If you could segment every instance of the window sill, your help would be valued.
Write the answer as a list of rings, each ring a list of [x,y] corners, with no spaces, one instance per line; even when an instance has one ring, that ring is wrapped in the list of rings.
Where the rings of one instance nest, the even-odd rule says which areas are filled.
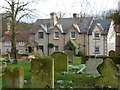
[[[73,39],[77,39],[75,38],[70,38]]]
[[[53,39],[58,40],[60,38],[55,38]]]
[[[92,54],[100,54],[100,52],[95,52]]]
[[[100,40],[100,38],[93,38],[93,40]]]

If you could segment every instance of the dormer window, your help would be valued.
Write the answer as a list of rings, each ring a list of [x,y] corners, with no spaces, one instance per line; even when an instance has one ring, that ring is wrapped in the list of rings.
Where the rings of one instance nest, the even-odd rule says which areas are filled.
[[[93,35],[93,38],[96,39],[100,39],[100,33],[99,32],[95,32]]]
[[[54,32],[54,39],[59,39],[59,32]]]
[[[75,32],[71,32],[70,34],[70,38],[73,39],[75,39],[75,35],[76,37]]]
[[[44,38],[44,33],[42,32],[38,32],[38,38]]]

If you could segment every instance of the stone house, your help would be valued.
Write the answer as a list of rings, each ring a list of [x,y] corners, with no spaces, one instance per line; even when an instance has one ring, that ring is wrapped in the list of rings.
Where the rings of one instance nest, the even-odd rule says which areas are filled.
[[[114,29],[110,29],[108,33],[108,38],[107,36],[108,40],[108,56],[110,51],[115,51],[117,56],[120,56],[120,25],[114,24],[114,23],[113,21],[113,25],[114,26],[110,27]]]
[[[112,27],[112,23],[111,22],[113,21],[109,20],[105,19],[106,20],[93,20],[88,31],[88,55],[99,55],[104,56],[105,55],[106,57],[108,49],[107,37],[109,29],[114,30],[110,27]]]
[[[32,51],[32,46],[30,42],[29,41],[29,32],[26,30],[17,30],[16,33],[16,47],[18,51],[19,54],[24,54],[33,52]],[[12,41],[11,37],[11,33],[9,30],[5,32],[3,36],[3,37],[0,38],[0,47],[1,45],[0,50],[0,54],[2,54],[2,55],[7,53],[8,52],[12,51],[11,50],[11,39]]]
[[[91,22],[92,18],[88,17],[90,18],[82,18],[78,17],[78,14],[73,14],[73,18],[59,18],[58,20],[56,13],[52,13],[50,14],[51,18],[49,19],[38,19],[31,29],[29,30],[30,32],[29,31],[30,37],[30,41],[37,49],[39,49],[37,48],[42,49],[44,55],[50,55],[55,51],[64,51],[64,47],[69,40],[73,40],[79,47],[79,50],[86,54],[86,52],[87,42],[84,40],[88,39],[86,37],[89,26]],[[53,48],[49,48],[48,45],[49,44],[53,44],[54,46]]]
[[[107,36],[109,29],[109,28],[111,24],[111,20],[96,20],[90,17],[78,17],[80,16],[76,13],[74,13],[72,18],[58,18],[56,14],[57,13],[51,13],[50,16],[52,18],[48,19],[38,19],[31,29],[29,31],[29,35],[30,41],[34,46],[34,48],[42,50],[44,55],[50,55],[55,51],[64,51],[64,48],[67,43],[69,40],[73,40],[78,46],[80,51],[84,53],[86,55],[107,55]],[[48,47],[49,44],[53,44],[55,46],[52,48]],[[95,45],[96,45],[98,46],[96,47]],[[95,36],[96,38],[93,37]],[[98,43],[96,44],[94,43]]]

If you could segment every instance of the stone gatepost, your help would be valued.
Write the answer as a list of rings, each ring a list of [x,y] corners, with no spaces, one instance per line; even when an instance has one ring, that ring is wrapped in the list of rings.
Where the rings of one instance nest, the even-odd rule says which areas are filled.
[[[32,74],[31,82],[32,84],[32,88],[54,88],[54,60],[50,58],[41,58],[37,59],[32,59],[31,66],[32,72],[31,70]]]

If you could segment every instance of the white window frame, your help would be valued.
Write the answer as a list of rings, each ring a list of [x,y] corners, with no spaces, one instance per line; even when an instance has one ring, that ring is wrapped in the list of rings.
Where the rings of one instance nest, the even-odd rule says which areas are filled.
[[[54,39],[59,39],[59,32],[54,32]],[[58,33],[58,37],[56,37],[56,33]]]
[[[70,33],[70,37],[71,39],[75,39],[76,38],[76,32],[71,32]],[[72,37],[72,33],[74,33],[74,35],[75,37]]]
[[[100,33],[99,32],[94,32],[94,36],[93,36],[94,39],[100,39]],[[98,34],[96,35],[96,34]],[[98,35],[98,36],[97,35]],[[97,36],[97,37],[96,36]]]
[[[54,46],[54,51],[59,51],[59,46]],[[58,50],[56,50],[56,47],[58,47]]]
[[[4,45],[7,46],[11,46],[11,41],[5,41]]]
[[[19,44],[18,42],[19,46],[24,46],[25,44],[25,42],[19,42]]]
[[[23,49],[19,49],[18,52],[19,54],[23,54],[24,52],[24,50]]]
[[[94,49],[94,54],[100,54],[100,47],[99,46],[95,46]],[[99,51],[96,50],[97,48],[98,50]],[[96,51],[97,51],[97,52],[96,53]]]

